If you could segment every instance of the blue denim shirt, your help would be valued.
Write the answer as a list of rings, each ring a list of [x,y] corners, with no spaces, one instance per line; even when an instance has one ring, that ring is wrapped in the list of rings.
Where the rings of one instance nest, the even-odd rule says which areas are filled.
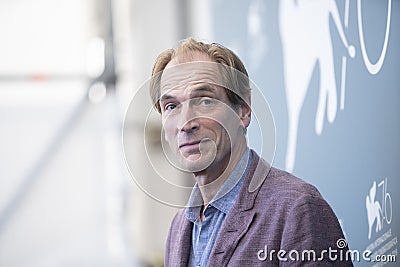
[[[193,222],[192,239],[192,243],[190,257],[188,266],[206,266],[213,247],[225,218],[234,204],[239,193],[251,162],[251,154],[249,148],[247,149],[230,175],[221,187],[213,199],[207,206],[203,212],[205,219],[201,221],[200,216],[201,206],[192,206],[193,203],[199,203],[200,197],[202,202],[201,194],[197,184],[193,188],[191,195],[189,199],[189,204],[185,211],[185,214],[188,219]]]

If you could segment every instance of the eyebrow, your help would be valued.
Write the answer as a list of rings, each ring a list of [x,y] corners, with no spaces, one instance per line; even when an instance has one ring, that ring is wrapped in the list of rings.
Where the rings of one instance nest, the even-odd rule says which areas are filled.
[[[167,94],[163,94],[160,98],[159,101],[161,102],[166,101],[170,99],[174,99],[176,98],[171,95]]]
[[[215,93],[215,90],[211,85],[207,84],[203,84],[193,89],[193,90],[190,95],[192,97],[201,95],[203,93]],[[166,93],[161,96],[159,101],[162,102],[164,102],[171,99],[175,99],[175,97],[174,96],[167,93]]]
[[[191,96],[201,95],[202,93],[206,92],[211,93],[215,93],[215,90],[211,85],[207,84],[201,84],[201,85],[197,87],[191,92]]]

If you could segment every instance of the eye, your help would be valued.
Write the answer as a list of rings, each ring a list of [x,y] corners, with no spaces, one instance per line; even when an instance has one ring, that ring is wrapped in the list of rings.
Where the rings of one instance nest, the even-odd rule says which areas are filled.
[[[200,104],[205,106],[210,105],[214,103],[214,100],[212,98],[204,97],[206,98],[202,98],[200,102]]]
[[[170,104],[166,104],[164,108],[166,111],[175,109],[176,107],[176,105],[172,103],[168,103]]]

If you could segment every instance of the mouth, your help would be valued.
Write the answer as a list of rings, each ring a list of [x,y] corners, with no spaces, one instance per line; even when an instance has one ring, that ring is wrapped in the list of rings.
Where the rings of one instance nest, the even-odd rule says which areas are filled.
[[[186,149],[197,148],[199,145],[201,141],[195,141],[191,142],[187,142],[180,145],[179,144],[179,149],[185,148]]]
[[[186,152],[198,153],[200,150],[200,145],[205,143],[211,140],[208,138],[202,138],[204,139],[194,141],[190,141],[182,143],[179,145],[179,149]]]

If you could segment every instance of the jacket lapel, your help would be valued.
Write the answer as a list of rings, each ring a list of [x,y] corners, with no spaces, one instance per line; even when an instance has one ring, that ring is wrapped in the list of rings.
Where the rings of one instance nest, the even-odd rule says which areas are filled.
[[[246,233],[255,216],[255,212],[253,209],[254,203],[259,190],[270,170],[270,165],[262,159],[251,149],[252,157],[251,165],[235,204],[227,216],[215,243],[208,262],[208,266],[226,266],[236,248],[239,241]]]
[[[241,237],[245,235],[248,230],[250,225],[254,218],[255,212],[251,210],[241,213],[237,210],[232,210],[230,214],[231,216],[227,217],[223,227],[221,230],[215,243],[208,262],[208,266],[226,266],[230,259]]]

